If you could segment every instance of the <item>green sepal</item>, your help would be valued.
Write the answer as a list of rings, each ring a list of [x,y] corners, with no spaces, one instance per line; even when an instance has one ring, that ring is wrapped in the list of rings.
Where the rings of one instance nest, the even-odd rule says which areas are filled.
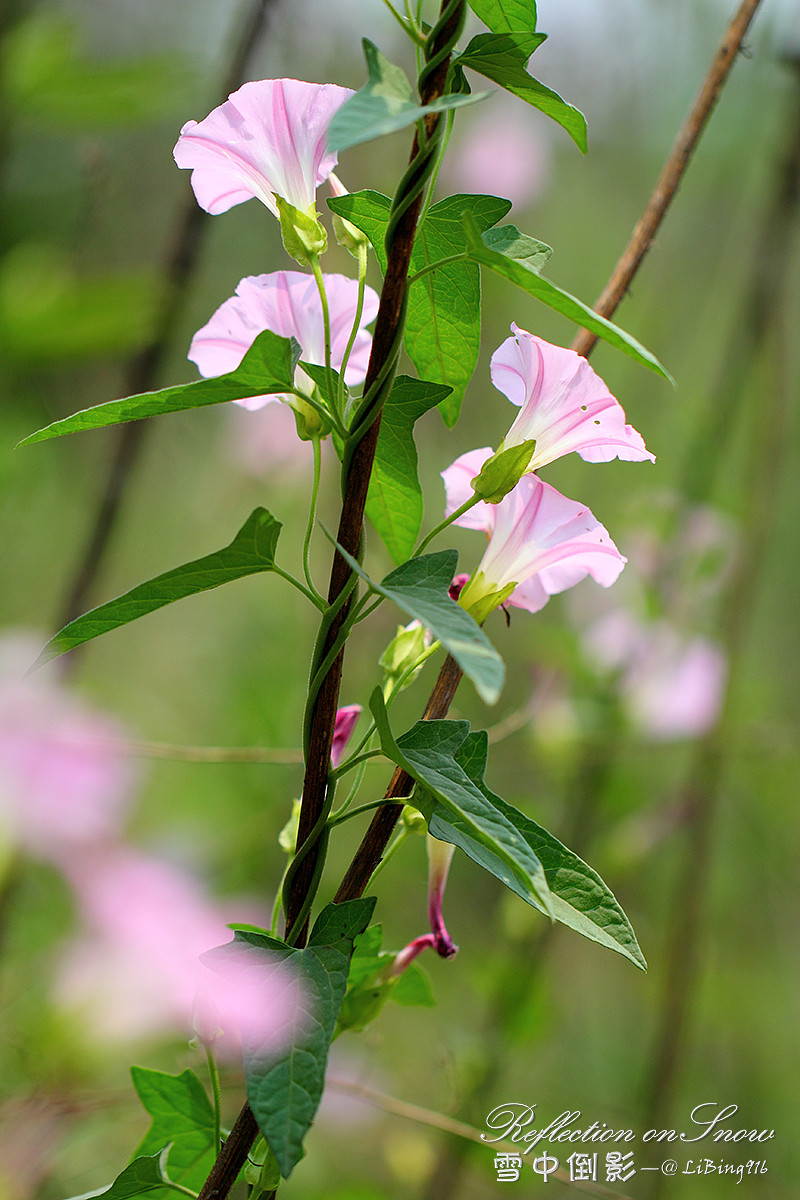
[[[493,454],[483,465],[480,472],[471,482],[472,489],[481,499],[490,504],[497,504],[515,487],[525,473],[535,450],[536,442],[534,438]]]
[[[281,197],[276,195],[275,199],[279,211],[281,234],[284,246],[288,254],[303,266],[308,266],[312,260],[318,259],[327,250],[327,233],[313,211],[306,214]]]

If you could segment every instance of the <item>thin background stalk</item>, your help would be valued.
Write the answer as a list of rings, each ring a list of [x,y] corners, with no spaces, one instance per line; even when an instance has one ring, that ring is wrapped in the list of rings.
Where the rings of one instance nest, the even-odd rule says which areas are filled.
[[[730,672],[728,699],[735,694],[747,628],[759,594],[757,586],[779,503],[780,474],[786,451],[789,411],[793,390],[789,369],[787,249],[796,230],[800,195],[800,63],[795,61],[796,87],[792,128],[775,198],[765,221],[750,296],[748,331],[752,354],[762,350],[762,368],[766,377],[762,403],[758,412],[745,511],[747,515],[733,574],[720,600],[720,626]],[[713,862],[713,831],[723,787],[730,735],[728,702],[720,724],[698,744],[682,795],[684,859],[670,904],[673,915],[662,991],[660,1021],[645,1087],[647,1125],[662,1127],[670,1112],[689,1045],[692,1012],[702,971],[703,922]],[[739,376],[738,387],[744,391],[750,380],[746,371]],[[663,1187],[660,1177],[654,1183],[654,1194],[659,1195]]]

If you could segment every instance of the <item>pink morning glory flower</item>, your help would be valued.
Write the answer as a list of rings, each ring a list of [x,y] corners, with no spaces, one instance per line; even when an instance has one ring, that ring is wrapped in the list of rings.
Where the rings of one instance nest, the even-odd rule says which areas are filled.
[[[482,528],[489,536],[489,544],[477,570],[461,593],[460,603],[481,620],[503,601],[535,613],[544,606],[551,595],[571,587],[588,574],[606,588],[616,580],[626,562],[607,532],[586,507],[565,497],[534,475],[525,475],[499,504],[479,503],[455,522],[469,528]],[[473,495],[469,483],[491,452],[483,449],[461,457],[442,473],[446,490],[448,515],[452,513]]]
[[[324,326],[321,300],[313,276],[295,271],[281,271],[265,275],[245,277],[237,286],[236,293],[219,307],[206,325],[194,335],[188,357],[195,362],[204,378],[234,371],[259,333],[267,328],[281,337],[295,337],[302,349],[304,361],[321,366],[325,360]],[[340,274],[324,275],[331,327],[331,358],[334,369],[340,369],[356,315],[358,299],[358,283]],[[360,384],[365,379],[373,336],[365,329],[377,315],[379,299],[373,288],[366,287],[359,328],[345,372],[347,386]],[[289,395],[271,395],[243,399],[235,402],[254,411],[275,400],[293,401]],[[298,388],[303,386],[303,377],[298,377]]]
[[[588,462],[605,462],[617,458],[632,461],[655,460],[638,432],[626,423],[624,410],[586,360],[571,350],[550,344],[511,323],[512,336],[502,343],[491,358],[491,381],[520,411],[504,440],[501,450],[535,438],[536,446],[527,470],[532,472],[562,456],[575,451]]]
[[[289,79],[247,82],[201,122],[189,121],[183,127],[173,153],[178,167],[192,169],[192,186],[199,205],[211,214],[219,214],[253,197],[261,201],[275,216],[279,216],[276,195],[306,214],[313,211],[317,186],[327,179],[337,162],[337,155],[327,150],[326,135],[332,116],[354,92],[332,84],[318,84]]]

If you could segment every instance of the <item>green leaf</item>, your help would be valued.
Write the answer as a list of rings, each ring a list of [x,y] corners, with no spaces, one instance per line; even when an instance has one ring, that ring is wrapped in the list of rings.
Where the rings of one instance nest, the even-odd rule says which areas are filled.
[[[550,900],[548,884],[540,860],[515,827],[476,786],[456,759],[456,755],[469,733],[469,723],[464,721],[422,720],[395,741],[391,732],[381,691],[377,688],[371,697],[370,704],[383,752],[423,787],[415,792],[413,802],[429,822],[437,801],[451,814],[458,827],[468,831],[472,839],[499,860],[524,889],[535,895],[545,912],[549,908]]]
[[[409,615],[420,620],[444,646],[471,680],[486,703],[491,704],[497,700],[503,685],[505,670],[502,660],[472,617],[449,597],[448,590],[456,570],[458,557],[456,550],[448,550],[411,559],[397,568],[378,583],[370,579],[357,561],[337,544],[339,551],[354,571],[367,581],[373,590],[391,600]]]
[[[309,946],[329,946],[343,940],[351,944],[367,927],[376,903],[374,896],[355,899],[341,903],[330,903],[322,911],[313,926],[308,941]],[[352,945],[347,954],[352,954]]]
[[[136,1151],[137,1156],[151,1155],[171,1143],[166,1172],[170,1180],[197,1191],[202,1187],[216,1156],[214,1115],[212,1106],[200,1081],[192,1071],[187,1069],[177,1076],[134,1066],[131,1071],[135,1089],[145,1109],[152,1117],[151,1127]],[[165,1189],[155,1200],[166,1200],[172,1193]]]
[[[446,95],[427,105],[421,105],[415,101],[410,83],[402,69],[389,62],[372,42],[365,38],[362,42],[369,75],[368,82],[336,111],[328,129],[327,142],[329,150],[338,152],[361,143],[402,130],[428,114],[445,111],[484,99],[489,93],[473,95]]]
[[[404,562],[412,553],[418,537],[423,515],[423,496],[417,473],[418,459],[413,434],[414,425],[423,414],[444,401],[449,394],[450,388],[405,376],[399,376],[395,380],[391,391],[383,407],[380,428],[366,506],[366,515],[380,534],[395,562]]]
[[[254,396],[290,392],[293,387],[294,370],[301,352],[296,340],[282,338],[267,330],[259,334],[237,368],[224,375],[104,403],[55,422],[23,439],[20,446],[45,440],[66,434],[118,424],[147,417],[212,405]]]
[[[495,33],[515,31],[524,31],[533,32],[536,26],[537,12],[535,0],[469,0],[469,5],[475,15]]]
[[[375,251],[381,270],[385,275],[387,260],[384,240],[392,202],[390,198],[376,191],[367,189],[340,197],[332,197],[327,200],[328,206],[333,213],[348,220],[367,236]]]
[[[289,1044],[276,1057],[256,1047],[245,1047],[245,1070],[249,1102],[260,1128],[278,1163],[283,1177],[287,1178],[302,1156],[304,1138],[313,1120],[323,1093],[326,1064],[339,1010],[345,994],[354,938],[367,927],[375,902],[373,897],[327,906],[315,923],[308,946],[301,950],[286,947],[284,954],[301,972],[307,1006],[306,1020],[298,1023]],[[271,941],[256,934],[237,933],[237,941],[259,949]],[[323,944],[324,939],[331,939],[332,944]]]
[[[165,1196],[175,1197],[175,1191],[165,1187],[163,1170],[170,1147],[166,1147],[154,1156],[138,1157],[131,1162],[108,1188],[85,1193],[81,1196],[72,1198],[72,1200],[89,1200],[94,1197],[98,1200],[133,1200],[143,1195],[159,1191]]]
[[[452,428],[458,417],[465,390],[475,370],[480,346],[481,311],[480,275],[476,265],[468,261],[450,262],[425,276],[410,286],[405,335],[405,348],[420,376],[449,386],[453,393],[439,406],[445,421]],[[466,250],[462,214],[468,210],[480,231],[488,230],[508,212],[510,202],[493,196],[455,194],[432,206],[416,237],[410,265],[411,274]]]
[[[412,1006],[435,1007],[436,1002],[430,977],[424,969],[417,963],[411,963],[399,977],[391,998],[396,1002],[404,1006]]]
[[[552,247],[536,239],[522,233],[512,224],[486,230],[482,235],[482,241],[489,250],[493,250],[519,262],[528,269],[539,273],[552,255]]]
[[[421,378],[450,386],[452,393],[439,405],[445,422],[452,427],[458,417],[465,389],[471,378],[477,362],[480,342],[480,275],[476,264],[466,260],[449,263],[413,282],[409,289],[405,344],[406,350]],[[511,202],[492,196],[458,194],[440,201],[430,209],[416,237],[410,265],[411,276],[438,262],[468,252],[461,214],[469,211],[481,231],[488,230],[508,212]],[[352,222],[370,239],[382,269],[386,266],[384,239],[391,203],[388,198],[376,192],[366,191],[328,201],[332,210]]]
[[[578,299],[515,260],[486,246],[470,213],[466,212],[463,218],[471,257],[477,262],[491,269],[559,313],[592,332],[636,361],[652,370],[671,382],[672,378],[653,355],[633,337],[611,322],[600,316]]]
[[[526,70],[526,65],[532,54],[546,38],[545,34],[522,31],[477,34],[456,61],[461,68],[466,67],[476,71],[539,110],[563,127],[584,154],[587,149],[587,130],[585,117],[578,109],[564,101],[561,96],[532,77]]]
[[[256,508],[229,545],[221,550],[173,569],[135,587],[123,595],[87,612],[64,627],[46,644],[34,665],[39,666],[84,643],[183,598],[218,587],[235,579],[274,569],[276,544],[282,526],[265,508]]]
[[[488,742],[485,731],[469,734],[455,755],[456,759],[474,785],[492,805],[516,830],[542,864],[550,890],[551,915],[583,936],[623,955],[641,969],[646,970],[646,964],[630,922],[610,890],[597,873],[557,839],[528,817],[499,798],[486,786],[484,779]],[[544,912],[538,897],[521,886],[519,880],[499,858],[474,838],[464,823],[439,804],[429,808],[430,818],[429,829],[433,835],[458,846],[476,862],[498,878],[525,901]]]

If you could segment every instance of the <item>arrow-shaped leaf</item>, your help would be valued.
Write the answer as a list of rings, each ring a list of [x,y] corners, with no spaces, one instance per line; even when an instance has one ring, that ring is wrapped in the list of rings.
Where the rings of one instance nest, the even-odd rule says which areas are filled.
[[[653,355],[633,337],[611,322],[600,316],[581,301],[516,260],[486,245],[470,213],[465,211],[463,218],[470,255],[473,260],[503,276],[529,294],[593,333],[632,358],[672,382],[672,378]]]
[[[496,810],[506,818],[542,864],[550,890],[551,916],[591,940],[622,954],[641,969],[646,970],[646,964],[630,922],[613,894],[597,873],[574,853],[530,818],[495,795],[484,783],[488,741],[485,731],[469,734],[456,752],[456,759],[474,785]],[[473,837],[465,822],[440,803],[428,806],[425,812],[432,835],[458,846],[474,861],[487,870],[533,907],[545,912],[539,898],[521,886],[519,879],[495,853]]]
[[[479,34],[472,39],[464,51],[455,61],[459,68],[467,67],[492,80],[511,93],[541,111],[565,129],[582,152],[587,150],[587,130],[585,116],[556,93],[527,73],[526,65],[533,52],[545,41],[547,35],[526,31],[524,25],[520,30]]]
[[[417,471],[418,458],[413,433],[415,423],[423,414],[444,401],[449,394],[450,388],[405,376],[397,377],[382,410],[381,423],[366,505],[366,515],[380,534],[395,561],[399,563],[405,561],[413,551],[420,529],[423,513],[423,499]]]
[[[303,1139],[314,1118],[323,1093],[327,1058],[339,1010],[345,994],[354,940],[369,924],[375,901],[374,896],[326,906],[313,927],[307,948],[301,950],[285,947],[282,954],[298,968],[303,984],[306,1019],[299,1022],[288,1045],[276,1056],[255,1047],[245,1047],[245,1070],[249,1103],[261,1130],[280,1167],[282,1177],[287,1178],[303,1154]],[[235,935],[240,950],[245,945],[274,959],[275,947],[273,940],[254,933],[240,932]]]
[[[327,140],[328,148],[337,153],[355,145],[402,130],[429,114],[445,111],[484,99],[489,93],[471,95],[446,95],[424,106],[415,101],[410,82],[402,69],[388,61],[370,40],[365,38],[362,42],[369,75],[368,82],[337,110],[328,128]]]
[[[420,620],[444,646],[471,680],[486,703],[494,703],[500,694],[505,674],[503,661],[473,618],[449,597],[448,590],[457,566],[458,556],[456,551],[448,550],[411,559],[394,570],[379,583],[370,579],[357,561],[337,544],[338,549],[348,563],[377,593],[390,599],[409,615]]]
[[[207,406],[255,396],[290,392],[293,387],[294,370],[301,352],[295,339],[281,338],[267,329],[259,334],[237,368],[227,374],[112,401],[87,409],[55,422],[28,436],[19,445],[24,445],[57,437],[66,434],[114,425],[153,416]]]
[[[453,392],[439,405],[447,425],[455,425],[465,390],[477,363],[480,341],[480,273],[476,264],[468,260],[462,213],[470,211],[480,231],[487,231],[507,214],[511,202],[493,196],[456,194],[433,205],[418,231],[410,264],[410,273],[427,272],[409,287],[405,347],[421,378],[449,386]],[[384,238],[391,205],[390,199],[377,192],[365,191],[329,200],[331,209],[357,226],[371,241],[383,271],[386,265]],[[427,271],[430,266],[463,253],[463,261],[448,261],[434,271]],[[525,243],[525,252],[532,252],[533,239]],[[504,246],[510,242],[509,234],[502,234]]]
[[[475,14],[493,32],[525,31],[532,32],[536,29],[537,11],[535,0],[469,0],[469,5]]]
[[[548,911],[550,904],[549,888],[540,860],[514,826],[471,781],[455,757],[470,732],[468,721],[422,720],[395,741],[391,732],[382,695],[378,687],[371,697],[370,705],[383,752],[422,786],[422,795],[415,794],[413,802],[428,820],[432,808],[431,801],[437,801],[472,838],[505,865],[520,886],[536,896],[543,910]]]
[[[39,666],[84,643],[183,598],[218,587],[232,580],[275,569],[275,550],[282,525],[265,508],[256,508],[229,545],[221,550],[173,569],[135,587],[125,594],[82,615],[64,627],[45,645],[35,665]]]

